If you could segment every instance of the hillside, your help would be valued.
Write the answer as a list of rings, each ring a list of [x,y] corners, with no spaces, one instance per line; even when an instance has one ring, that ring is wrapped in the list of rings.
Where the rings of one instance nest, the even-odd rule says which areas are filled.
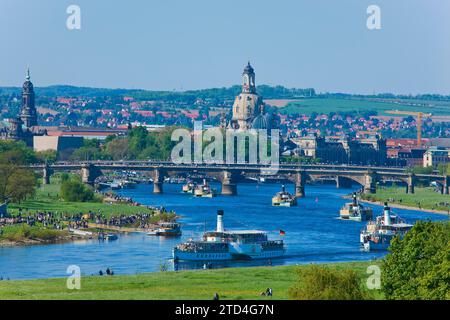
[[[321,114],[356,111],[360,112],[369,111],[376,111],[378,115],[386,115],[385,111],[392,110],[409,111],[431,113],[434,115],[450,115],[450,101],[446,100],[405,99],[401,99],[357,98],[326,98],[317,97],[319,98],[301,99],[289,103],[284,107],[278,110],[284,114],[310,114],[314,112]]]

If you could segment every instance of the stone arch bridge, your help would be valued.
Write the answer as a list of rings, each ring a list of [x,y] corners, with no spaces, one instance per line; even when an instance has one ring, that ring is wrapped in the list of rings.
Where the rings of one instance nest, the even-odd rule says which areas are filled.
[[[297,197],[305,197],[305,186],[307,182],[323,179],[336,181],[337,187],[350,187],[354,182],[362,186],[365,193],[375,193],[377,183],[384,181],[394,181],[406,184],[406,193],[414,193],[414,189],[418,180],[431,181],[436,181],[440,183],[443,194],[449,194],[450,188],[450,176],[443,176],[435,174],[412,174],[402,168],[329,165],[280,164],[275,171],[271,167],[255,164],[175,164],[171,162],[157,161],[89,161],[85,162],[59,162],[52,164],[31,166],[34,170],[42,172],[44,185],[49,183],[50,176],[55,172],[79,172],[84,183],[95,185],[95,180],[107,172],[126,171],[147,172],[154,182],[154,193],[163,193],[164,178],[172,176],[186,176],[201,174],[214,178],[221,182],[222,188],[221,195],[237,195],[237,184],[245,178],[262,176],[291,181],[295,186],[295,193]]]

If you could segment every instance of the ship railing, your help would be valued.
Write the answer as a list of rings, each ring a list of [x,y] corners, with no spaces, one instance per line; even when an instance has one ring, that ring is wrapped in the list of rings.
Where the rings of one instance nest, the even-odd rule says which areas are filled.
[[[176,247],[178,250],[190,252],[197,252],[201,253],[210,252],[224,252],[228,251],[228,246],[227,244],[219,243],[198,243],[188,242],[179,245]]]
[[[262,243],[262,247],[264,248],[271,247],[282,247],[284,244],[283,240],[270,240],[272,241],[267,241]]]

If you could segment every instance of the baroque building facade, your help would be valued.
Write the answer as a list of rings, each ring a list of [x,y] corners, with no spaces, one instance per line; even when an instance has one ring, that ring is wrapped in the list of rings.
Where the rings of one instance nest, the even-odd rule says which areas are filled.
[[[371,136],[364,139],[351,139],[346,136],[336,139],[321,137],[313,134],[304,137],[294,138],[292,140],[298,147],[302,156],[318,159],[324,163],[348,164],[363,165],[385,165],[387,161],[387,153],[386,140],[377,135]]]
[[[35,103],[35,96],[33,84],[32,84],[29,70],[27,70],[26,79],[22,87],[22,102],[19,114],[16,118],[9,121],[9,127],[0,129],[0,139],[7,140],[24,141],[28,146],[33,147],[33,137],[36,135],[42,135],[46,132],[41,132],[38,127],[37,114]]]
[[[244,69],[242,76],[242,92],[236,97],[232,107],[232,116],[230,122],[226,125],[224,116],[222,117],[221,122],[222,127],[227,127],[233,129],[243,130],[256,129],[262,129],[269,130],[277,127],[277,119],[271,114],[265,112],[265,105],[261,96],[257,93],[256,89],[255,72],[249,61],[247,65]]]

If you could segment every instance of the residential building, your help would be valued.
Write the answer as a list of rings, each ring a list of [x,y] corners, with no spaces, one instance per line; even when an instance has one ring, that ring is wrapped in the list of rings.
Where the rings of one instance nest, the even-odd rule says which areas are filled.
[[[450,149],[443,147],[431,147],[424,153],[423,158],[423,167],[435,167],[435,168],[440,164],[445,164],[450,163]]]

